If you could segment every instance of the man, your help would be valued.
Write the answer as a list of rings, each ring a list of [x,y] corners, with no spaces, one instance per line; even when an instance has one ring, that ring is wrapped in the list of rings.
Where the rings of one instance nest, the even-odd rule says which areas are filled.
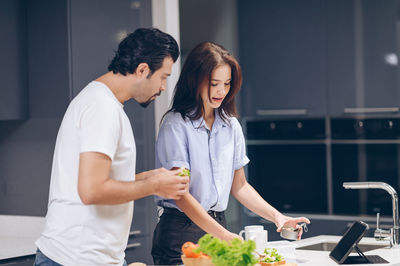
[[[123,109],[123,103],[132,98],[145,107],[157,97],[166,88],[166,79],[170,75],[173,64],[179,56],[179,49],[177,43],[171,36],[156,29],[139,29],[126,37],[120,44],[115,56],[108,68],[109,72],[101,76],[87,85],[71,102],[66,112],[58,133],[53,161],[50,188],[48,209],[44,231],[36,242],[38,248],[35,265],[126,265],[124,255],[133,214],[133,201],[151,195],[156,195],[173,199],[178,199],[188,191],[188,177],[177,176],[180,170],[171,171],[161,168],[135,175],[136,146],[130,122]]]

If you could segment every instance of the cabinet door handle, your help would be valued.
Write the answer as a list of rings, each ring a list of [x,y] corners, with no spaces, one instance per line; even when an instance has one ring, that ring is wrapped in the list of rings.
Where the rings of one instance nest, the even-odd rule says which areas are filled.
[[[383,107],[381,108],[344,108],[344,113],[347,114],[368,113],[395,113],[400,111],[400,108],[396,107]]]
[[[138,247],[142,246],[142,244],[138,242],[136,243],[132,243],[127,245],[126,248],[127,249],[135,248]]]
[[[278,115],[306,115],[307,113],[307,109],[258,109],[256,112],[257,115],[264,115],[269,116]]]
[[[134,230],[129,232],[129,236],[137,235],[141,234],[141,230]]]

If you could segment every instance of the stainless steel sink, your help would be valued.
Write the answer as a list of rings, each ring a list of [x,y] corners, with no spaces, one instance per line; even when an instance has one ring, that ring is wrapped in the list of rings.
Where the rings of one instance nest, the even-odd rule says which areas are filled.
[[[319,243],[305,246],[299,247],[296,248],[299,250],[307,250],[326,251],[332,251],[333,249],[337,244],[336,242],[321,242],[323,243]],[[381,248],[388,246],[389,245],[375,244],[358,244],[358,247],[364,252]]]

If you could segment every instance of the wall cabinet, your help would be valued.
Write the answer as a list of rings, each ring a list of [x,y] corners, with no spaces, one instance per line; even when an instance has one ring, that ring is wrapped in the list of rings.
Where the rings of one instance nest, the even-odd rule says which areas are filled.
[[[0,77],[1,81],[0,96],[0,120],[17,120],[26,119],[28,115],[28,107],[27,98],[28,94],[27,71],[27,18],[25,1],[21,0],[4,0],[0,2],[0,37],[1,41],[0,58]]]
[[[242,102],[242,114],[247,116],[262,115],[270,116],[295,115],[317,117],[326,115],[326,43],[325,18],[324,14],[325,6],[325,0],[314,0],[298,1],[294,0],[284,1],[276,0],[262,1],[239,1],[239,48],[240,62],[243,70],[244,82],[241,94]]]
[[[335,1],[327,0],[326,14],[328,67],[328,82],[329,116],[336,116],[376,113],[387,115],[399,112],[400,99],[398,63],[398,12],[397,1],[393,0],[384,1],[374,0],[354,0],[350,1],[344,0]]]
[[[399,8],[396,0],[381,1],[377,0],[327,0],[283,1],[276,0],[262,1],[239,1],[239,37],[240,61],[243,68],[244,80],[241,96],[242,116],[298,116],[315,117],[353,115],[376,113],[390,115],[399,113],[400,99],[398,63],[399,44],[398,39],[399,30],[398,17]]]

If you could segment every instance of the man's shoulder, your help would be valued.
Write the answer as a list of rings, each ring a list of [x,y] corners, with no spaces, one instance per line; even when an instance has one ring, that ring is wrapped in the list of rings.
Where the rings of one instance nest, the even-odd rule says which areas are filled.
[[[73,100],[77,105],[85,106],[92,108],[118,108],[118,104],[116,104],[115,100],[109,94],[113,92],[109,92],[105,91],[107,90],[100,82],[96,82],[92,81],[83,88],[79,93]]]

